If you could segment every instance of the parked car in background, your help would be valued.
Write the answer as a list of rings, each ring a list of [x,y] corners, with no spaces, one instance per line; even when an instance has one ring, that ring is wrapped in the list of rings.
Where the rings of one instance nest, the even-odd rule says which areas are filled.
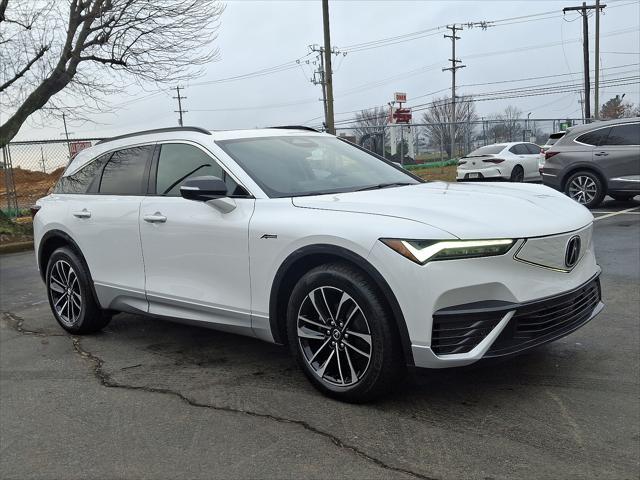
[[[640,117],[625,119],[619,119],[594,123],[573,127],[561,138],[545,152],[545,159],[541,169],[543,183],[563,192],[578,202],[590,208],[598,206],[607,194],[618,201],[627,201],[640,193]]]
[[[539,163],[538,161],[539,170],[543,165],[545,156],[545,152],[552,146],[561,138],[565,135],[566,131],[565,130],[554,133],[551,133],[549,137],[545,143],[541,148],[539,156]]]
[[[534,181],[540,181],[538,161],[541,147],[535,144],[526,142],[515,142],[511,143],[502,143],[489,145],[478,148],[459,160],[457,170],[457,181],[500,179],[513,182]]]

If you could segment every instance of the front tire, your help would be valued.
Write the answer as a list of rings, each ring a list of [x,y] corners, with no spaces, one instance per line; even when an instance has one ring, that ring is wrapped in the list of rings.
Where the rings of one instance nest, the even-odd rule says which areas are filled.
[[[598,176],[592,172],[584,170],[573,173],[567,180],[565,186],[565,194],[574,200],[588,208],[596,208],[602,201],[606,193],[602,182]]]
[[[356,268],[340,263],[331,263],[314,268],[305,274],[296,285],[291,295],[287,311],[287,330],[290,349],[304,372],[314,386],[326,395],[342,400],[357,403],[369,401],[391,390],[392,384],[400,377],[403,370],[400,346],[389,310],[377,289],[368,277]]]
[[[62,328],[73,334],[84,334],[97,332],[106,326],[111,319],[111,315],[103,311],[96,302],[92,292],[90,276],[83,263],[75,252],[65,246],[54,251],[49,260],[46,272],[46,284],[48,298],[52,312]]]

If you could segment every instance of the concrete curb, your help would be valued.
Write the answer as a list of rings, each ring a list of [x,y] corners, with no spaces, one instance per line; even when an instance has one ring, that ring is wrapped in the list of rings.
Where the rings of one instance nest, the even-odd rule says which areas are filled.
[[[0,245],[0,255],[25,251],[34,249],[34,245],[33,241],[26,241],[24,242],[19,242],[2,245]]]

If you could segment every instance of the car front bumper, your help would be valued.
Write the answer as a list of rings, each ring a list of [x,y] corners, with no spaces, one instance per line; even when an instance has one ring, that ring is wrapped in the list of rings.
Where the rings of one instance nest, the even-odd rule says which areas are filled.
[[[388,282],[400,305],[407,328],[415,367],[442,368],[469,365],[481,359],[513,354],[565,336],[585,324],[599,313],[602,307],[598,276],[601,268],[596,264],[590,237],[583,239],[588,248],[578,263],[568,272],[522,260],[516,257],[527,241],[519,240],[509,252],[501,256],[430,262],[425,265],[419,265],[405,259],[383,244],[374,246],[370,256]]]

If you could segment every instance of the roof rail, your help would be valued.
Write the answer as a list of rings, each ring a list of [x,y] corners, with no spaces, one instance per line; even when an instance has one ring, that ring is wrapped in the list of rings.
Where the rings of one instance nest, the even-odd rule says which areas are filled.
[[[298,125],[286,125],[284,126],[275,126],[269,127],[267,128],[278,129],[285,129],[300,130],[311,131],[320,133],[319,130],[315,129],[311,127]]]
[[[142,135],[160,133],[174,132],[181,131],[196,132],[211,135],[211,132],[199,127],[185,126],[183,127],[170,127],[155,129],[140,131],[108,138],[98,141],[96,145],[108,142],[131,137]]]

